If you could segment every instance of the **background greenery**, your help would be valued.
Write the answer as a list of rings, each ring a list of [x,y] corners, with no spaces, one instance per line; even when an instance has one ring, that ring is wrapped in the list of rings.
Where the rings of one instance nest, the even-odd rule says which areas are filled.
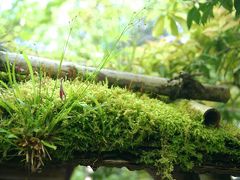
[[[112,0],[56,0],[52,1],[48,0],[13,0],[5,1],[0,2],[0,24],[0,46],[2,51],[8,49],[15,52],[23,51],[27,53],[59,60],[70,29],[72,30],[67,51],[65,55],[65,59],[89,66],[98,66],[106,54],[111,53],[111,58],[105,66],[107,68],[133,72],[143,74],[166,77],[172,77],[182,71],[202,74],[197,78],[204,83],[226,85],[230,87],[232,96],[227,104],[213,103],[207,103],[220,109],[223,115],[223,119],[229,123],[239,124],[240,116],[240,38],[240,0],[214,0],[210,1],[172,0],[137,0],[133,1],[127,0],[116,1]]]

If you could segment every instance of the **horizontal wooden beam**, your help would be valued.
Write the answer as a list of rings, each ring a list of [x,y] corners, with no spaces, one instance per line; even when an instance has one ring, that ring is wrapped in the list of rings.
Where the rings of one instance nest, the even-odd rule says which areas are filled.
[[[86,166],[91,166],[94,171],[101,167],[115,167],[120,168],[125,167],[132,171],[139,170],[145,170],[152,176],[156,179],[162,179],[157,173],[157,169],[147,165],[139,163],[136,163],[135,159],[128,154],[124,153],[112,153],[110,152],[103,154],[100,156],[93,153],[81,154],[81,156],[73,158],[74,160],[67,162],[50,162],[42,169],[34,173],[30,173],[24,165],[25,164],[14,162],[15,161],[4,163],[6,164],[0,164],[0,179],[5,179],[11,177],[12,180],[16,179],[16,180],[28,178],[35,180],[40,178],[53,179],[69,179],[74,168],[79,165]],[[175,167],[175,169],[172,176],[178,180],[185,180],[192,176],[192,180],[200,174],[212,175],[216,177],[227,176],[233,175],[234,176],[240,176],[240,168],[239,164],[232,165],[226,164],[220,164],[217,163],[213,164],[204,164],[200,166],[194,168],[189,172],[182,171],[179,167]]]
[[[75,78],[81,76],[84,80],[90,77],[95,79],[97,81],[103,81],[107,80],[109,85],[119,86],[130,89],[134,91],[138,91],[146,93],[150,93],[152,96],[163,95],[169,96],[174,99],[184,98],[189,99],[209,100],[210,101],[227,102],[230,97],[230,93],[229,89],[223,86],[216,86],[204,84],[204,85],[200,87],[193,84],[185,84],[184,87],[178,79],[170,80],[166,78],[162,78],[158,77],[134,74],[133,73],[123,72],[105,69],[98,69],[98,68],[82,66],[78,64],[70,62],[63,62],[60,76],[62,77],[66,76],[69,78]],[[20,54],[4,52],[0,51],[0,70],[5,72],[5,64],[8,59],[12,65],[15,63],[15,69],[17,73],[28,74],[29,72],[26,61],[24,60],[24,56]],[[42,58],[34,56],[27,56],[32,65],[33,69],[38,72],[40,68],[50,77],[56,78],[59,66],[59,61],[55,61],[50,59]]]
[[[47,162],[41,171],[45,172],[45,170],[57,168],[76,167],[77,165],[90,166],[95,170],[99,167],[103,166],[106,167],[118,167],[116,168],[126,167],[130,170],[140,170],[149,169],[156,172],[158,170],[150,166],[142,163],[138,163],[138,157],[128,152],[121,152],[113,151],[111,152],[102,152],[101,154],[92,152],[87,153],[85,152],[79,152],[74,154],[74,158],[69,161],[60,162],[53,159],[52,161]],[[225,156],[223,160],[214,159],[214,153],[212,156],[211,162],[205,159],[202,165],[193,167],[192,172],[199,174],[203,174],[207,173],[214,174],[227,174],[235,176],[240,176],[240,163],[236,162],[230,162],[231,157]],[[18,158],[7,162],[0,162],[0,175],[2,170],[5,167],[9,169],[13,168],[16,169],[27,170],[23,162],[18,162]],[[178,173],[183,172],[181,168],[175,166],[174,173]],[[138,149],[133,150],[135,151],[141,151],[142,148]],[[156,149],[156,148],[149,147],[149,150]],[[145,146],[144,149],[148,149]]]

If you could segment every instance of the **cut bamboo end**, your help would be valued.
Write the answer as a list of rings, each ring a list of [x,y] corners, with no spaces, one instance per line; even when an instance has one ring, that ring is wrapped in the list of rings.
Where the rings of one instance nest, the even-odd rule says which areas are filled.
[[[219,128],[219,125],[221,117],[220,113],[217,109],[213,108],[209,108],[203,115],[204,120],[203,123],[207,126],[213,126],[217,128]]]
[[[203,104],[199,103],[195,101],[189,101],[189,105],[192,106],[190,107],[200,112],[203,116],[203,124],[206,126],[211,126],[217,128],[219,128],[220,121],[221,119],[221,115],[219,111],[215,108],[207,106]]]

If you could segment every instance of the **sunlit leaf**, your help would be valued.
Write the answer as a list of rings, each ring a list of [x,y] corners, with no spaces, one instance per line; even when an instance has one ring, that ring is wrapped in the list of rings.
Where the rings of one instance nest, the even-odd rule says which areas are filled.
[[[170,23],[171,33],[176,36],[179,34],[177,25],[176,21],[172,18],[168,19],[170,20]]]
[[[155,36],[156,37],[161,35],[162,33],[163,35],[164,25],[165,17],[164,16],[160,16],[157,21],[154,27],[152,32],[153,36]]]
[[[52,149],[56,150],[58,148],[56,146],[45,141],[41,140],[41,141],[43,144],[43,145]]]
[[[186,24],[186,20],[183,18],[179,16],[174,16],[174,18],[181,26],[185,31],[187,29]]]
[[[0,81],[0,85],[7,89],[9,89],[8,85],[4,82],[1,80]]]
[[[24,59],[27,64],[31,78],[31,79],[33,83],[34,85],[35,83],[35,79],[34,75],[33,68],[29,59],[26,53],[25,52],[21,53],[23,54]]]

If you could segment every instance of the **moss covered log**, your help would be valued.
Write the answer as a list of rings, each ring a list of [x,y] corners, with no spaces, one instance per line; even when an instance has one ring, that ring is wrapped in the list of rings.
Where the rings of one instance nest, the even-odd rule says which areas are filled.
[[[216,164],[227,164],[232,167],[240,167],[240,130],[232,126],[222,124],[219,129],[203,126],[201,113],[194,111],[189,111],[187,104],[167,104],[156,99],[152,99],[144,95],[139,95],[120,88],[110,88],[105,84],[93,84],[85,82],[73,81],[65,81],[63,85],[66,95],[66,99],[62,101],[59,95],[59,82],[55,85],[56,81],[46,78],[40,81],[34,80],[19,84],[12,84],[12,87],[6,88],[0,88],[1,97],[0,100],[0,143],[1,163],[18,162],[22,166],[27,165],[33,172],[53,162],[63,162],[76,161],[76,158],[82,159],[91,157],[98,160],[105,157],[119,157],[130,161],[137,165],[149,166],[157,169],[161,176],[167,179],[171,179],[171,174],[177,166],[183,171],[190,171],[207,163]],[[77,163],[81,164],[81,160]],[[82,164],[86,164],[85,160]]]

